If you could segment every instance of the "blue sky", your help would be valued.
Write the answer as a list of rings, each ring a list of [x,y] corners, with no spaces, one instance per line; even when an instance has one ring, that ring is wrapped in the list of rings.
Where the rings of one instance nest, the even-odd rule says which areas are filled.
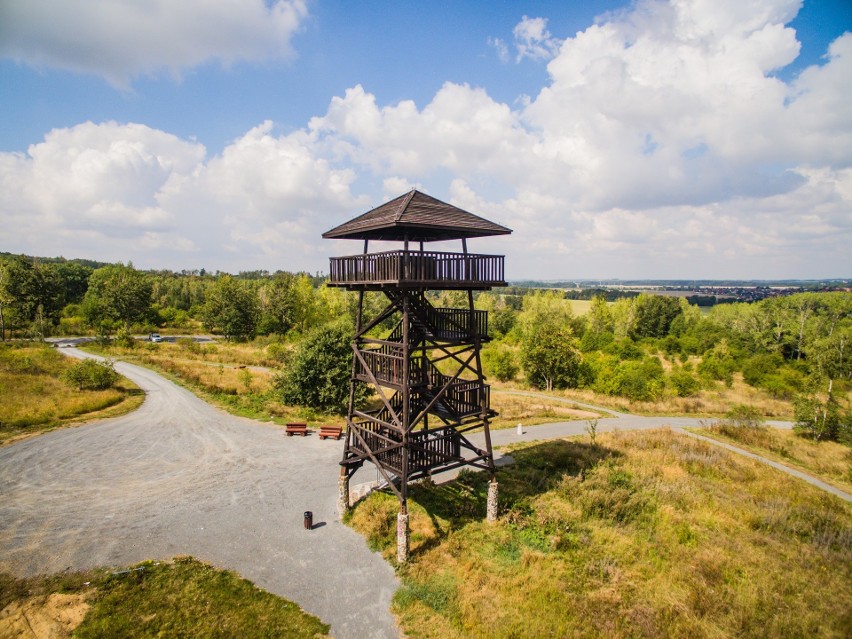
[[[0,2],[0,222],[0,250],[132,262],[144,268],[325,270],[328,256],[360,248],[319,239],[321,232],[413,187],[516,229],[511,237],[473,243],[471,249],[505,253],[512,278],[808,278],[849,276],[852,261],[852,19],[849,0],[644,0],[640,2],[354,2],[229,0],[170,2],[152,0],[141,13],[136,2],[114,0],[108,6],[88,0]]]

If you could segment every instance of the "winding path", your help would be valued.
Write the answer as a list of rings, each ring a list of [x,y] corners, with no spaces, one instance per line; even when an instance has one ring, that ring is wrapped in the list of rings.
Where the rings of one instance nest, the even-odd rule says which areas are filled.
[[[370,551],[361,536],[338,521],[336,510],[337,482],[341,446],[314,436],[287,439],[280,428],[226,414],[148,369],[118,361],[115,368],[138,384],[148,395],[139,410],[122,417],[56,431],[0,449],[0,571],[26,575],[131,563],[186,554],[235,571],[263,588],[297,602],[304,609],[331,624],[331,632],[337,639],[399,636],[389,609],[392,595],[399,585],[393,570],[378,554]],[[315,530],[304,530],[303,512],[313,510]],[[84,357],[77,349],[63,348],[65,354]]]
[[[286,438],[280,428],[225,414],[148,369],[119,361],[115,368],[138,384],[147,394],[141,409],[122,417],[56,431],[0,449],[0,571],[26,575],[122,564],[186,554],[235,571],[267,590],[286,597],[331,625],[331,632],[337,639],[388,638],[399,636],[388,607],[399,583],[391,567],[376,553],[369,551],[362,537],[339,522],[336,513],[338,465],[342,444],[315,438]],[[660,428],[667,425],[696,438],[682,429],[700,424],[695,418],[643,417],[587,406],[610,415],[599,422],[598,431]],[[519,435],[515,429],[491,431],[494,445],[583,434],[586,420],[534,426]],[[851,502],[852,496],[804,474],[729,445],[707,440],[801,477]],[[313,510],[315,530],[304,530],[303,511]],[[62,351],[77,358],[89,356],[76,349],[67,347]]]

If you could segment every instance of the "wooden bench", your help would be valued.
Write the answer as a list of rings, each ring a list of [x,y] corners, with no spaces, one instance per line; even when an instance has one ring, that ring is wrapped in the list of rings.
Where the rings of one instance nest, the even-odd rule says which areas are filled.
[[[342,435],[342,427],[336,426],[321,426],[319,435],[320,439],[333,438],[338,441]]]
[[[307,435],[307,423],[287,423],[285,432],[288,437],[293,435],[298,434],[304,437]]]

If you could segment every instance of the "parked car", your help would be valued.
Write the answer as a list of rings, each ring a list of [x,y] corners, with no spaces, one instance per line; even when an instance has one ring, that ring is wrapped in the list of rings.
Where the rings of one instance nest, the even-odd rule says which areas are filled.
[[[161,335],[157,333],[151,333],[149,336],[149,341],[151,342],[158,343],[163,341],[163,339]]]

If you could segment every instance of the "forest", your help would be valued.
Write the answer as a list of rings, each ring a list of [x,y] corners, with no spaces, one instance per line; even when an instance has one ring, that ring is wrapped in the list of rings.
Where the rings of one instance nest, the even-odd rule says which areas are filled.
[[[575,314],[563,291],[510,288],[478,293],[474,301],[478,309],[489,311],[489,341],[482,354],[489,379],[543,390],[582,389],[636,403],[695,397],[707,389],[731,387],[735,380],[793,406],[798,427],[815,439],[849,440],[852,435],[852,412],[848,406],[852,375],[849,347],[852,336],[852,292],[807,292],[750,303],[733,303],[702,309],[681,298],[644,294],[608,301],[602,296],[593,297],[587,313]],[[325,286],[324,277],[302,273],[258,271],[238,274],[136,270],[132,264],[101,264],[78,260],[46,260],[5,255],[0,256],[0,335],[4,341],[11,338],[36,339],[60,335],[96,335],[102,340],[132,343],[133,336],[153,332],[188,334],[206,331],[234,341],[262,340],[266,348],[286,352],[327,335],[329,327],[354,322],[356,295]],[[460,292],[445,291],[430,293],[435,307],[465,307],[467,300]],[[368,312],[376,312],[385,304],[380,293],[368,294]]]

